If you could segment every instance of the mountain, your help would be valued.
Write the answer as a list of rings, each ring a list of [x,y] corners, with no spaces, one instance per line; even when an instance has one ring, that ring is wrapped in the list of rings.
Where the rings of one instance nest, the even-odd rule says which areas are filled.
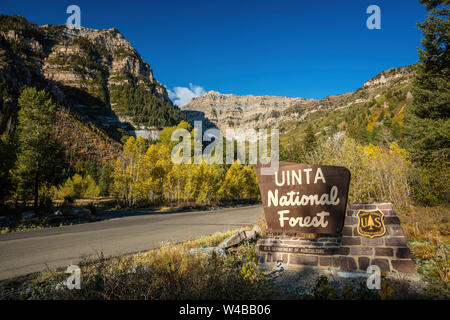
[[[307,126],[311,125],[317,136],[332,136],[340,132],[346,132],[352,137],[361,143],[386,144],[400,139],[406,108],[412,101],[410,85],[414,75],[414,66],[408,66],[385,70],[367,81],[355,91],[339,95],[326,97],[317,102],[311,109],[303,111],[295,107],[287,112],[296,111],[302,115],[280,124],[281,141],[292,139],[301,139],[304,135]]]
[[[117,29],[96,30],[81,27],[81,29],[67,29],[65,25],[48,25],[38,26],[27,21],[23,17],[0,15],[0,81],[12,95],[8,104],[11,110],[2,110],[2,129],[4,129],[8,118],[14,115],[15,104],[14,97],[23,86],[34,86],[51,92],[59,104],[69,106],[86,120],[106,131],[108,135],[119,140],[123,134],[137,135],[147,132],[147,136],[162,127],[178,123],[183,117],[178,108],[173,105],[164,86],[155,79],[151,68]]]
[[[228,128],[243,129],[256,128],[279,128],[281,133],[281,140],[296,139],[302,136],[307,125],[312,124],[317,134],[330,135],[342,130],[360,130],[364,129],[368,132],[360,132],[363,138],[373,131],[380,131],[387,126],[392,131],[392,125],[396,131],[396,125],[402,122],[406,104],[411,102],[411,94],[409,90],[409,84],[413,74],[413,66],[395,68],[384,71],[366,82],[356,91],[333,96],[328,96],[320,100],[271,96],[239,96],[231,94],[223,94],[212,91],[194,99],[187,105],[183,107],[182,111],[190,122],[201,119],[206,127],[218,127],[223,133]]]
[[[160,128],[176,124],[186,117],[190,122],[201,120],[206,128],[216,127],[223,131],[229,128],[241,129],[280,128],[282,142],[291,139],[301,139],[307,125],[312,125],[316,134],[328,136],[341,131],[347,131],[356,138],[365,142],[373,142],[397,136],[403,119],[405,106],[412,101],[408,86],[414,70],[411,66],[386,70],[366,82],[356,91],[328,97],[319,100],[287,97],[222,94],[214,90],[194,99],[181,110],[172,104],[165,88],[155,78],[151,68],[117,29],[96,30],[85,28],[69,30],[63,25],[48,25],[38,26],[27,21],[23,17],[0,15],[0,94],[2,98],[0,113],[0,132],[14,131],[18,95],[24,86],[34,86],[51,92],[60,108],[59,113],[65,120],[58,123],[75,129],[58,128],[58,132],[65,134],[64,143],[84,137],[85,141],[70,144],[70,152],[88,159],[99,158],[114,159],[113,153],[120,149],[119,140],[127,135],[154,137]],[[96,154],[96,145],[103,149]]]
[[[0,133],[14,131],[18,108],[17,100],[21,90],[26,86],[33,86],[51,93],[58,107],[58,121],[56,130],[62,143],[69,147],[68,153],[76,156],[71,158],[92,159],[104,162],[115,158],[120,149],[121,138],[128,135],[154,138],[162,127],[176,124],[184,118],[178,107],[173,105],[164,86],[155,79],[151,68],[117,29],[96,30],[85,28],[69,30],[65,25],[48,25],[38,26],[17,15],[9,16],[0,14],[0,93],[1,97],[0,122]]]
[[[283,112],[295,104],[301,105],[305,109],[315,101],[311,99],[270,96],[252,96],[254,95],[239,96],[231,94],[224,94],[214,91],[210,91],[205,94],[192,100],[188,105],[181,108],[189,121],[201,120],[204,121],[206,127],[217,127],[223,131],[229,128],[238,128],[242,129],[259,128],[271,125],[281,120],[280,117]]]

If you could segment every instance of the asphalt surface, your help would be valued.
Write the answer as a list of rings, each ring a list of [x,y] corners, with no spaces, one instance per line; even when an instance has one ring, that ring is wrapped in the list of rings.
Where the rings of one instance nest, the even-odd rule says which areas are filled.
[[[96,257],[101,252],[107,257],[139,252],[155,248],[168,241],[178,242],[217,232],[233,229],[248,225],[255,224],[263,209],[260,205],[233,208],[210,211],[171,213],[155,213],[142,211],[137,215],[117,218],[103,221],[24,232],[18,232],[0,235],[0,280],[6,279],[41,271],[48,268],[52,269],[78,263],[81,259]]]

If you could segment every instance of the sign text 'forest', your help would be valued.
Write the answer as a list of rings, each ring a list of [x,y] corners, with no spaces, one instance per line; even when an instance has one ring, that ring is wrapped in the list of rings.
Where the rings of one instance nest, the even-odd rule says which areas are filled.
[[[265,215],[269,230],[274,232],[335,234],[341,231],[345,215],[350,179],[350,171],[343,167],[300,164],[280,161],[278,169],[271,175],[261,175],[261,168],[265,167],[260,162],[257,167],[258,181],[263,203]]]

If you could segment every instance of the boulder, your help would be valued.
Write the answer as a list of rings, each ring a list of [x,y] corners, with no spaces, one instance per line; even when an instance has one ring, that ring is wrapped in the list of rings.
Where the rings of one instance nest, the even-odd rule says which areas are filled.
[[[32,211],[26,211],[21,214],[22,218],[26,219],[30,219],[36,216],[36,215],[35,211],[34,211],[30,210]]]
[[[220,247],[227,249],[238,245],[242,243],[247,239],[247,235],[245,231],[241,231],[236,233],[224,240],[222,242],[219,246]]]
[[[220,247],[207,247],[205,248],[198,248],[190,249],[188,253],[191,254],[202,254],[208,256],[212,256],[213,252],[218,256],[222,257],[222,258],[226,257],[226,250]]]
[[[261,228],[257,225],[254,225],[252,231],[255,231],[259,236],[262,232]]]
[[[58,210],[54,212],[54,216],[62,216],[62,211],[60,210]]]
[[[245,241],[250,242],[255,241],[257,238],[257,232],[254,230],[250,230],[252,231],[245,231],[245,235],[246,237]]]

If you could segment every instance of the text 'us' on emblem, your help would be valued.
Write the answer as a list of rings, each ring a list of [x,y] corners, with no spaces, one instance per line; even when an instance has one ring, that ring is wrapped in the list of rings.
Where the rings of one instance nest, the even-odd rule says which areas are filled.
[[[359,210],[357,214],[358,222],[357,230],[359,235],[364,236],[370,237],[370,238],[383,236],[387,232],[384,223],[384,215],[380,209],[376,209],[374,210]]]

